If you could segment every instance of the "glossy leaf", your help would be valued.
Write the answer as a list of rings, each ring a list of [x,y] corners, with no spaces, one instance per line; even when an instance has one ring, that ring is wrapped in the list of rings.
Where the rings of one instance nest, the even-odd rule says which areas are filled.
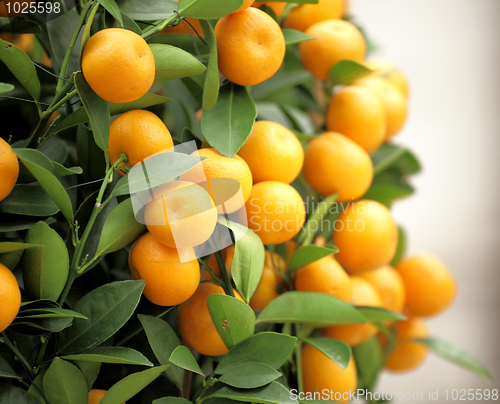
[[[492,381],[492,376],[483,364],[463,350],[447,342],[434,338],[428,338],[426,339],[418,339],[418,341],[430,347],[433,353],[477,375],[486,380]]]
[[[15,89],[15,86],[9,83],[0,83],[0,95],[3,94],[7,93]]]
[[[154,380],[163,372],[167,369],[168,365],[156,367],[140,372],[134,373],[121,380],[111,387],[102,399],[101,398],[100,404],[121,404],[130,399],[143,389]]]
[[[19,317],[14,320],[10,327],[14,331],[24,334],[31,335],[40,335],[48,333],[55,333],[60,332],[71,326],[73,320],[72,318],[64,317],[49,318],[45,317],[37,318],[25,318]]]
[[[207,299],[209,312],[216,329],[227,348],[230,349],[243,340],[253,335],[255,326],[255,314],[250,306],[234,297],[220,294],[209,295]]]
[[[125,347],[101,346],[76,354],[63,356],[62,358],[68,360],[77,360],[93,362],[108,363],[124,364],[148,366],[153,366],[153,364],[141,353],[133,349]]]
[[[110,111],[108,102],[99,97],[90,87],[84,78],[83,73],[79,72],[75,76],[75,87],[77,88],[79,96],[86,111],[92,126],[93,135],[96,143],[100,149],[107,152],[109,134],[110,118]]]
[[[18,220],[10,220],[7,222],[0,223],[0,232],[5,232],[25,230],[29,229],[35,226],[39,221],[29,218],[24,218],[24,217]],[[50,225],[56,221],[54,218],[50,217],[46,219],[43,221]],[[11,219],[16,216],[10,216]]]
[[[393,321],[406,320],[406,316],[402,315],[402,314],[380,308],[374,307],[365,307],[357,306],[356,309],[367,321],[372,323],[376,323],[388,320]]]
[[[257,323],[302,323],[318,327],[323,326],[358,323],[365,323],[364,319],[356,310],[353,306],[341,300],[329,295],[321,293],[292,291],[284,293],[273,300],[263,309],[257,319]]]
[[[41,246],[27,250],[24,254],[21,262],[23,269],[24,286],[27,293],[34,299],[44,299],[57,300],[65,286],[69,272],[69,255],[65,243],[55,230],[51,228],[44,222],[40,222],[28,231],[26,238],[26,242],[30,244],[36,244]]]
[[[38,184],[16,184],[11,192],[4,200],[0,202],[0,212],[7,213],[11,213],[21,215],[38,216],[36,217],[53,215],[59,211],[59,207],[55,203],[47,192]]]
[[[177,8],[177,2],[173,0],[166,0],[159,2],[155,0],[120,0],[119,2],[121,11],[131,17],[132,19],[142,21],[144,20],[149,21],[161,19],[165,19],[173,15],[174,12]]]
[[[205,377],[204,374],[190,350],[186,346],[178,345],[174,350],[170,356],[169,361],[180,368],[187,370]]]
[[[206,70],[206,67],[197,59],[189,53],[179,48],[170,45],[160,44],[149,44],[154,57],[155,63],[155,83],[160,83],[169,80],[201,74]]]
[[[239,364],[258,362],[264,363],[274,369],[279,369],[291,354],[295,346],[296,338],[285,334],[270,332],[261,332],[250,337],[244,340],[226,353],[222,358],[215,370],[215,374],[226,374],[233,367]]]
[[[55,357],[43,378],[43,391],[48,400],[52,404],[88,404],[87,384],[85,378],[79,369],[74,365],[69,362],[65,361],[58,357]]]
[[[346,343],[331,338],[325,337],[311,337],[303,340],[305,342],[313,346],[322,352],[343,369],[346,369],[348,365],[352,355],[351,348]]]
[[[367,341],[352,348],[358,372],[360,385],[364,388],[371,390],[374,386],[380,370],[383,364],[383,355],[377,337],[373,337]]]
[[[63,353],[77,353],[94,347],[105,341],[119,330],[132,315],[141,297],[145,282],[141,280],[137,281],[127,281],[108,283],[88,293],[75,305],[73,309],[86,316],[89,320],[77,319],[74,320],[73,326],[61,333],[59,341],[58,352]]]
[[[6,66],[21,84],[25,88],[35,101],[39,101],[41,88],[35,67],[28,55],[27,55],[18,47],[7,41],[0,39],[0,60],[4,62]]]
[[[326,247],[322,247],[314,245],[307,245],[298,248],[294,251],[291,257],[290,257],[288,265],[289,271],[294,271],[324,257],[338,252],[337,248]]]
[[[31,244],[20,242],[0,242],[0,254],[16,251],[18,251],[41,246],[40,244]]]
[[[250,389],[264,386],[282,376],[282,374],[266,364],[258,362],[249,362],[247,363],[241,363],[229,368],[227,372],[218,379],[219,381],[236,388]]]
[[[77,166],[68,168],[59,163],[53,161],[52,163],[54,166],[59,176],[63,177],[64,176],[79,174],[82,174],[83,172],[82,168]]]
[[[283,28],[282,30],[285,40],[285,44],[288,45],[294,44],[310,40],[315,38],[302,32],[294,29]]]
[[[396,252],[392,260],[390,265],[395,266],[402,257],[404,255],[406,248],[406,234],[404,230],[401,226],[398,226],[398,242]]]
[[[204,36],[209,48],[208,60],[205,77],[203,88],[202,106],[203,110],[209,110],[216,104],[219,92],[219,74],[216,37],[211,25],[206,20],[200,20],[200,24],[203,30]]]
[[[77,318],[88,319],[80,313],[70,310],[64,309],[58,307],[36,308],[28,308],[31,306],[22,305],[17,317],[19,319],[44,318]]]
[[[306,239],[309,244],[313,240],[314,236],[322,227],[323,219],[331,212],[331,208],[333,207],[338,196],[338,194],[333,194],[326,198],[315,206],[314,210],[308,219],[302,230],[299,234],[297,240],[299,244],[305,243]]]
[[[73,211],[71,201],[68,194],[59,180],[57,172],[49,159],[43,154],[37,150],[31,149],[13,149],[13,150],[32,175],[34,176],[60,209],[64,216],[65,216],[69,223],[73,224]]]
[[[73,34],[77,29],[80,16],[76,8],[72,8],[63,13],[59,14],[57,18],[48,18],[46,25],[48,38],[50,42],[51,54],[51,61],[53,64],[56,71],[58,73],[70,44]],[[75,46],[72,51],[70,56],[67,71],[64,73],[79,71],[79,51],[78,46]],[[81,43],[80,37],[78,38],[76,43]],[[78,36],[82,36],[81,32]]]
[[[374,200],[381,203],[390,208],[392,204],[395,200],[409,196],[414,192],[412,187],[408,185],[401,184],[383,183],[373,183],[370,188],[367,192],[363,197],[363,199],[367,199]]]
[[[359,63],[352,60],[340,60],[330,68],[329,73],[329,79],[333,85],[341,85],[348,84],[369,74],[373,71]]]
[[[210,110],[206,110],[202,112],[201,126],[203,134],[212,147],[216,148],[219,152],[228,157],[234,156],[246,140],[251,132],[257,113],[255,105],[245,87],[239,86],[233,83],[229,83],[220,88],[218,99],[215,105]]]
[[[227,386],[220,389],[210,394],[210,397],[224,398],[228,398],[233,400],[246,402],[268,404],[297,404],[296,400],[292,398],[288,389],[276,381],[274,381],[266,386],[254,389],[237,389]]]
[[[123,22],[122,17],[120,10],[120,9],[115,1],[116,0],[98,0],[99,3],[119,22],[121,26],[123,26]]]
[[[102,363],[97,362],[79,361],[73,361],[74,363],[80,370],[83,374],[86,380],[88,389],[89,390],[91,389],[99,374],[101,367]]]
[[[37,399],[32,396],[22,389],[18,387],[11,384],[0,384],[0,403],[31,404],[40,404]]]
[[[302,70],[291,71],[283,70],[277,70],[279,71],[267,80],[251,88],[251,94],[254,100],[264,100],[274,95],[301,84],[305,84],[311,82],[311,76],[309,72]]]
[[[232,13],[238,9],[243,4],[243,0],[227,0],[223,2],[215,2],[211,0],[179,0],[178,11],[184,17],[188,17],[200,19],[217,19],[223,17]]]

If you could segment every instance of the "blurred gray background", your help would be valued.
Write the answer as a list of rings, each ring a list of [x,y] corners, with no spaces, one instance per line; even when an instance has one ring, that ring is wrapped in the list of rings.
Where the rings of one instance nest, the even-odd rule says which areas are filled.
[[[350,0],[350,12],[380,47],[374,56],[391,60],[405,70],[410,82],[410,114],[406,126],[393,141],[406,145],[418,155],[424,171],[414,178],[415,195],[396,204],[393,211],[397,222],[405,227],[409,237],[408,254],[425,250],[436,254],[450,267],[458,282],[458,298],[449,310],[427,322],[431,333],[466,350],[486,364],[495,379],[494,383],[489,383],[431,354],[423,366],[409,373],[385,373],[379,382],[379,390],[395,392],[439,390],[500,388],[500,244],[500,11],[500,0]],[[442,393],[439,402],[446,402]]]

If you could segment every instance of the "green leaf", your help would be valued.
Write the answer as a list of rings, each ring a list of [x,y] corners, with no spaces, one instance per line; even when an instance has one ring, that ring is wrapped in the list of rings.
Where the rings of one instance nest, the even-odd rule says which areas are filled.
[[[243,0],[225,0],[224,2],[209,0],[179,0],[178,9],[181,16],[202,19],[217,19],[223,17],[232,13],[238,9],[243,4]]]
[[[282,30],[285,40],[285,44],[288,45],[294,44],[310,40],[315,38],[300,31],[293,29],[284,28]]]
[[[390,264],[391,266],[395,266],[404,254],[405,253],[406,245],[406,235],[404,230],[402,227],[398,226],[398,242],[396,252]]]
[[[322,227],[323,219],[331,212],[331,208],[333,207],[338,196],[338,194],[333,194],[322,201],[316,205],[313,212],[308,219],[304,227],[298,236],[297,240],[299,244],[304,243],[308,244],[313,240],[315,235]]]
[[[41,88],[35,67],[29,56],[24,53],[20,48],[7,41],[0,39],[0,59],[4,62],[6,66],[33,98],[35,101],[39,101]]]
[[[343,369],[346,369],[350,361],[352,353],[350,347],[346,343],[331,338],[325,337],[311,337],[306,339],[304,337],[303,341],[313,346],[322,352]]]
[[[43,393],[43,378],[47,370],[46,368],[39,373],[38,374],[33,381],[27,391],[29,395],[30,395],[37,399],[39,403],[40,404],[46,404],[46,402],[42,395]]]
[[[26,320],[21,317],[15,319],[11,326],[12,330],[23,334],[34,335],[39,335],[56,332],[60,332],[65,329],[71,326],[73,319],[66,317],[48,318],[44,317],[38,318],[27,318]]]
[[[231,368],[239,364],[258,362],[264,363],[274,369],[278,369],[283,365],[290,355],[294,348],[297,338],[285,334],[270,332],[261,332],[250,337],[244,340],[230,350],[222,358],[214,373],[223,375],[229,372]]]
[[[78,361],[74,361],[74,363],[80,370],[83,374],[86,380],[88,389],[89,390],[91,389],[99,374],[102,364],[98,362]],[[45,404],[44,402],[40,404]]]
[[[15,89],[15,86],[9,83],[0,83],[0,95],[3,94],[7,93]]]
[[[200,20],[200,24],[203,30],[205,36],[205,40],[209,47],[209,51],[208,60],[203,89],[202,106],[203,110],[209,110],[216,104],[219,92],[219,74],[216,37],[211,25],[206,20]]]
[[[117,205],[107,216],[103,226],[96,254],[98,256],[110,253],[121,249],[139,237],[146,229],[145,225],[137,222],[133,211],[131,198],[129,198]]]
[[[49,159],[42,153],[37,150],[31,149],[13,149],[13,150],[28,170],[36,179],[54,201],[68,221],[69,223],[73,224],[73,208],[68,194],[60,182],[57,172]]]
[[[77,90],[81,100],[90,120],[95,141],[99,148],[105,152],[107,151],[109,134],[110,118],[110,111],[108,102],[104,100],[95,93],[88,84],[81,72],[77,72],[74,79]]]
[[[289,260],[289,264],[288,265],[289,271],[294,271],[311,263],[331,254],[339,252],[337,248],[326,247],[322,247],[314,245],[308,245],[297,248],[293,253]]]
[[[160,44],[149,44],[155,60],[155,83],[160,83],[169,80],[201,74],[206,70],[206,67],[197,59],[189,53],[179,48],[170,45]]]
[[[40,404],[37,399],[32,396],[22,389],[11,384],[0,384],[0,403],[31,404]]]
[[[75,167],[68,168],[59,163],[53,161],[52,163],[54,166],[59,176],[63,177],[64,176],[79,174],[82,174],[83,172],[82,168],[77,166]]]
[[[0,202],[0,212],[7,213],[11,213],[20,215],[41,216],[49,216],[59,212],[59,208],[52,199],[45,189],[38,184],[16,184],[11,192],[4,200]]]
[[[402,184],[384,183],[373,183],[370,188],[367,192],[361,199],[367,199],[374,200],[381,203],[390,208],[393,202],[398,199],[406,197],[414,193],[412,186]]]
[[[205,377],[204,374],[190,350],[184,346],[178,345],[174,350],[170,356],[169,361],[180,368],[187,370]]]
[[[123,21],[120,9],[116,3],[115,0],[98,0],[99,4],[100,4],[118,21],[123,28]]]
[[[353,306],[341,300],[329,295],[315,292],[305,292],[293,291],[284,293],[269,303],[260,314],[257,319],[257,323],[301,323],[319,327],[342,324],[363,323],[365,322],[364,318],[359,314]]]
[[[374,72],[361,64],[351,60],[340,60],[330,68],[329,73],[329,78],[330,82],[334,85],[341,85],[348,84],[369,74]]]
[[[402,147],[393,144],[387,143],[381,146],[371,157],[374,169],[374,175],[376,175],[383,171],[389,167],[397,161],[406,153],[406,149]]]
[[[175,397],[164,397],[153,401],[152,404],[192,404],[192,402],[187,400],[183,398]]]
[[[24,287],[29,296],[36,300],[43,299],[57,300],[63,290],[69,275],[69,255],[65,243],[55,230],[49,227],[46,223],[42,221],[28,231],[26,238],[27,244],[36,244],[41,246],[27,250],[24,254],[21,263],[23,270]]]
[[[61,73],[59,71],[63,62],[65,55],[68,50],[73,34],[78,28],[80,16],[76,8],[71,8],[65,12],[58,14],[58,18],[47,19],[47,35],[50,42],[47,47],[47,48],[51,49],[51,60],[57,73]],[[80,53],[77,45],[75,46],[71,52],[67,69],[65,73],[70,72],[74,72],[80,69],[79,64],[79,59]],[[78,43],[82,42],[77,38]],[[81,31],[79,37],[82,36]]]
[[[102,399],[99,404],[121,404],[127,401],[138,393],[159,376],[163,372],[168,368],[168,365],[153,368],[140,372],[134,373],[121,380],[111,387]]]
[[[425,339],[417,339],[417,341],[426,345],[431,348],[432,352],[441,357],[473,373],[486,380],[491,381],[492,377],[491,375],[484,365],[479,362],[479,361],[463,350],[447,342],[434,338],[429,338]]]
[[[209,397],[228,398],[233,400],[246,402],[268,404],[297,404],[296,400],[292,398],[288,389],[276,381],[274,381],[266,386],[254,389],[243,390],[237,389],[227,386],[220,389],[210,394]]]
[[[7,360],[0,356],[0,378],[11,378],[18,379],[22,380],[22,377],[18,376],[7,361]]]
[[[0,223],[0,233],[7,232],[25,230],[29,229],[35,226],[39,222],[29,218],[21,218],[23,219],[13,221],[9,220],[8,222]],[[48,225],[52,224],[57,221],[51,217],[44,220]],[[9,217],[12,219],[12,216]]]
[[[31,244],[19,242],[1,242],[0,245],[0,254],[16,251],[18,251],[41,246],[40,244]]]
[[[86,316],[89,320],[75,319],[72,327],[65,330],[60,335],[58,350],[61,353],[77,353],[94,347],[105,341],[119,330],[132,315],[141,297],[145,282],[141,280],[139,281],[127,281],[108,283],[88,293],[74,306],[74,310]]]
[[[250,306],[234,297],[225,295],[214,294],[207,297],[208,308],[213,322],[221,338],[228,349],[230,349],[245,339],[253,335],[255,327],[255,314]]]
[[[352,348],[358,372],[359,382],[362,387],[372,390],[374,386],[383,363],[383,355],[377,337],[373,337],[367,341]]]
[[[372,323],[376,323],[388,320],[393,321],[406,320],[406,316],[402,315],[402,314],[391,311],[385,309],[374,307],[367,307],[357,306],[356,309],[367,321]]]
[[[245,87],[239,86],[233,83],[229,83],[220,88],[219,96],[217,102],[210,110],[206,110],[202,112],[201,126],[203,134],[212,147],[216,148],[219,152],[228,157],[234,156],[249,136],[257,115],[257,111],[254,103],[247,91]]]
[[[77,360],[94,362],[124,364],[148,366],[153,366],[153,364],[141,353],[133,349],[125,347],[101,346],[77,354],[61,356],[63,359],[72,360]]]
[[[173,15],[175,10],[177,9],[177,2],[173,0],[164,0],[160,2],[156,0],[120,0],[120,10],[135,20],[144,21],[142,20],[150,21],[154,20],[165,19]]]
[[[170,325],[163,320],[152,316],[138,315],[139,319],[145,331],[149,343],[155,356],[161,365],[170,365],[166,371],[167,375],[171,381],[175,383],[179,389],[182,389],[184,371],[181,368],[171,363],[170,358],[175,349],[180,346],[180,342]]]
[[[246,363],[237,364],[229,369],[226,373],[217,380],[231,386],[237,388],[250,389],[264,386],[282,376],[282,374],[266,364],[258,362],[250,362]]]
[[[24,320],[24,319],[39,318],[77,318],[88,319],[81,314],[74,311],[60,308],[54,308],[50,307],[44,308],[30,308],[30,306],[22,305],[17,317],[18,318]],[[34,302],[40,302],[39,300]]]
[[[79,369],[74,365],[57,357],[52,362],[43,379],[43,391],[48,400],[52,404],[88,404],[87,384],[85,378]]]
[[[267,80],[251,88],[251,94],[254,100],[264,100],[291,88],[301,84],[305,84],[311,82],[311,76],[309,72],[302,70],[289,71],[280,69],[277,73]]]

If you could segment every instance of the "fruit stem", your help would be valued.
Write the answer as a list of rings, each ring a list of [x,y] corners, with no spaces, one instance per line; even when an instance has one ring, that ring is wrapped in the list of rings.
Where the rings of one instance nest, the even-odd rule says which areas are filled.
[[[170,24],[176,20],[181,18],[177,11],[173,11],[175,12],[173,14],[158,25],[152,27],[145,31],[141,36],[144,39],[146,39],[158,32],[159,32],[165,28]]]
[[[301,356],[302,342],[301,340],[298,340],[296,345],[295,348],[296,368],[297,376],[298,389],[299,393],[304,391],[303,390],[303,386],[302,369],[302,360]],[[299,327],[298,324],[297,327]]]
[[[199,262],[207,272],[212,276],[214,280],[217,285],[223,287],[223,283],[219,276],[216,275],[210,268],[206,263],[206,262],[199,258],[198,259]]]
[[[4,330],[1,334],[3,340],[6,344],[12,351],[20,361],[21,362],[33,380],[34,376],[33,370],[27,361],[17,348],[10,340],[7,335],[5,331]]]
[[[231,283],[224,261],[221,251],[217,251],[214,253],[218,264],[220,269],[221,277],[222,275],[223,284],[222,286],[226,294],[230,296],[235,297],[233,289]]]

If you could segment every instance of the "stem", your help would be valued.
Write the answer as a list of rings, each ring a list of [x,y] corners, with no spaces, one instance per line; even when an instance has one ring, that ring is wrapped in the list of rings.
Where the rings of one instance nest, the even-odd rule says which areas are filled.
[[[42,345],[39,351],[34,364],[34,368],[37,368],[43,360],[48,344],[48,340],[50,339],[42,336]]]
[[[34,373],[32,368],[24,357],[19,351],[15,345],[11,342],[7,335],[5,331],[0,334],[3,338],[3,339],[6,344],[18,358],[21,362],[32,379],[34,378]]]
[[[214,280],[217,285],[222,287],[223,286],[223,282],[222,281],[210,268],[202,259],[198,258],[199,263],[200,263],[207,272],[212,276]]]
[[[301,356],[302,342],[298,339],[295,349],[296,365],[297,377],[298,389],[299,393],[304,391],[303,390],[303,386],[302,369],[302,360]]]
[[[222,275],[223,284],[222,286],[226,294],[230,296],[235,297],[233,289],[231,283],[231,281],[228,274],[221,251],[217,251],[214,253],[218,264],[220,269],[221,277]]]
[[[173,15],[163,21],[163,22],[156,26],[154,26],[145,31],[141,36],[142,36],[142,38],[146,39],[150,37],[156,33],[159,32],[165,28],[170,24],[180,17],[179,14],[175,13]]]

